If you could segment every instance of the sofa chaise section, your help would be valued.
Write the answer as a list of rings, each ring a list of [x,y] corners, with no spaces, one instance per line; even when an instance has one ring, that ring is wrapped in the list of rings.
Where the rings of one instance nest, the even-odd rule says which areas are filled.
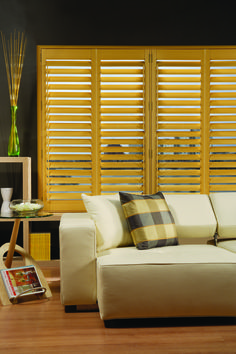
[[[133,318],[207,316],[236,316],[235,298],[236,294],[236,281],[232,281],[236,273],[236,255],[220,248],[210,245],[181,245],[181,246],[158,248],[147,250],[141,254],[133,247],[122,249],[117,248],[107,251],[97,259],[98,275],[98,300],[100,315],[103,320]]]

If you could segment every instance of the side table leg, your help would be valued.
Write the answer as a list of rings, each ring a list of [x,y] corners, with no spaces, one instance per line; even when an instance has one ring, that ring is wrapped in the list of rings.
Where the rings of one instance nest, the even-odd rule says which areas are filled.
[[[29,234],[30,230],[29,225],[29,221],[27,219],[23,219],[25,220],[22,220],[23,224],[23,247],[26,251],[27,252],[29,253]]]
[[[20,219],[15,219],[13,228],[11,236],[9,248],[6,259],[5,264],[6,267],[9,268],[11,267],[12,262],[15,249],[15,247],[17,239],[19,228],[20,223]]]

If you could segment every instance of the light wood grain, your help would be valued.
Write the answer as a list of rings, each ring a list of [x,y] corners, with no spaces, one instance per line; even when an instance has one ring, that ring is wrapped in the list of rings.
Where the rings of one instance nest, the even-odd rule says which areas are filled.
[[[31,158],[29,157],[0,157],[0,163],[22,163],[22,168],[23,186],[23,199],[31,199]]]
[[[60,301],[60,292],[59,270],[58,266],[43,269],[45,275],[48,280],[53,296],[50,300],[45,299],[41,301],[28,302],[16,305],[0,307],[0,353],[31,353],[77,353],[81,354],[92,353],[103,354],[138,353],[142,354],[157,353],[165,354],[204,353],[219,354],[236,353],[236,321],[232,319],[165,319],[122,321],[117,324],[117,328],[106,328],[98,312],[65,313]]]
[[[23,188],[22,186],[23,199],[28,200],[32,199],[31,198],[31,158],[29,157],[0,157],[0,164],[3,163],[21,163],[22,165],[22,180]],[[25,220],[23,224],[23,245],[27,252],[29,251],[29,221]],[[10,221],[8,220],[0,219],[0,222],[6,221]],[[21,199],[20,197],[17,199]]]

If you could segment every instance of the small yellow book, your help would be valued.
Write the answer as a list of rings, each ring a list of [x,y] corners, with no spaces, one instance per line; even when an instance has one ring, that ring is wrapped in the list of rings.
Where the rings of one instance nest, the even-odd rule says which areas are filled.
[[[50,257],[51,251],[51,234],[49,233],[30,233],[29,237],[30,243],[30,255],[36,260],[49,260],[52,258]]]

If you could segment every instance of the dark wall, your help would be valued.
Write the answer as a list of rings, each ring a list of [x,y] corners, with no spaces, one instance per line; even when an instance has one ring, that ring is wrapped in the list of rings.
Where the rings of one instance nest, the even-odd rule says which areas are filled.
[[[120,2],[105,1],[89,2],[81,5],[82,1],[39,0],[0,0],[0,29],[9,39],[9,34],[15,30],[25,32],[27,39],[27,45],[18,103],[17,124],[21,149],[21,156],[32,156],[32,196],[37,198],[37,93],[36,70],[36,45],[43,45],[236,45],[236,32],[234,11],[226,8],[218,9],[216,5],[207,12],[203,7],[197,9],[196,2],[147,1],[140,3],[132,1]],[[10,132],[10,106],[5,66],[1,42],[0,44],[0,156],[7,156],[8,139]],[[0,164],[0,187],[13,186],[14,190],[13,198],[22,198],[21,181],[21,169],[17,166]]]

